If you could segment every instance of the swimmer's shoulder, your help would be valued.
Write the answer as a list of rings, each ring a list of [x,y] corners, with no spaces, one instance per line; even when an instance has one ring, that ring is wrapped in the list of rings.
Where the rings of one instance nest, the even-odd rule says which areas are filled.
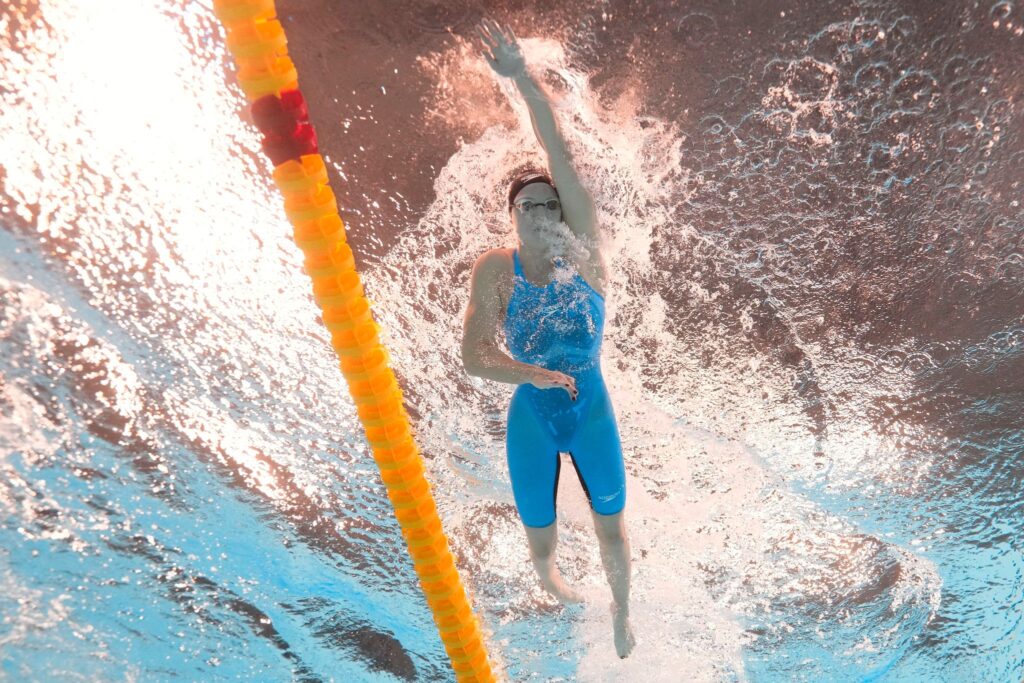
[[[512,283],[512,278],[514,271],[513,254],[515,249],[506,247],[500,247],[487,250],[477,257],[473,267],[474,272],[478,272],[482,280],[495,286],[501,295],[503,301],[507,302]]]
[[[482,253],[477,259],[473,269],[479,268],[483,269],[486,273],[499,279],[509,279],[503,276],[510,276],[514,269],[513,258],[514,248],[501,247],[490,249]]]

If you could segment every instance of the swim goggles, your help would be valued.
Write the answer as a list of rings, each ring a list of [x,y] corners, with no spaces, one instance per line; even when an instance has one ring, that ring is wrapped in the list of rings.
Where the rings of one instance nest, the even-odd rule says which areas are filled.
[[[521,201],[514,204],[521,211],[525,213],[539,206],[544,206],[549,210],[553,211],[560,208],[560,203],[558,199],[552,198],[544,202],[538,203],[528,200]]]

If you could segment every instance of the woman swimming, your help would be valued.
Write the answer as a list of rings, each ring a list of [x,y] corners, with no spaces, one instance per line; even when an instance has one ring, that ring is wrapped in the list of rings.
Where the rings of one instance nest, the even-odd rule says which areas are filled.
[[[515,502],[528,539],[532,561],[546,590],[564,603],[581,602],[579,593],[564,583],[556,567],[556,496],[561,464],[560,452],[568,453],[591,506],[603,563],[614,598],[611,606],[617,654],[625,658],[636,644],[629,622],[630,548],[622,516],[626,498],[625,475],[617,424],[599,364],[605,310],[604,289],[608,274],[599,250],[595,208],[589,192],[582,186],[545,93],[530,75],[512,29],[485,20],[478,29],[485,48],[483,55],[498,75],[512,78],[528,104],[535,133],[546,152],[551,175],[538,170],[515,177],[508,191],[508,206],[518,234],[518,247],[489,249],[474,264],[462,346],[462,358],[468,374],[518,385],[509,405],[505,451]],[[496,339],[500,327],[512,356],[503,353]]]

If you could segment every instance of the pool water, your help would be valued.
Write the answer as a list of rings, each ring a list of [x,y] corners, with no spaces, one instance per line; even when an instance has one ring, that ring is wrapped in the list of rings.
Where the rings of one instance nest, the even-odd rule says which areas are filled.
[[[278,4],[362,277],[405,395],[442,518],[497,668],[513,681],[1020,681],[1024,676],[1022,479],[1024,470],[1024,225],[1022,221],[1024,8],[1014,2],[598,2],[489,9],[476,2],[380,2]],[[17,1],[0,6],[0,516],[0,680],[183,680],[454,681],[323,325],[209,2],[122,3]],[[516,244],[503,202],[507,176],[522,163],[545,163],[522,100],[481,59],[472,28],[485,14],[514,25],[531,70],[549,93],[581,175],[596,201],[610,275],[602,366],[619,423],[627,469],[626,521],[634,560],[630,613],[639,644],[626,661],[615,656],[607,605],[611,598],[583,492],[573,476],[560,478],[558,555],[562,574],[588,598],[583,606],[564,608],[539,588],[513,501],[504,459],[504,416],[514,387],[467,376],[458,353],[472,263],[485,249]]]

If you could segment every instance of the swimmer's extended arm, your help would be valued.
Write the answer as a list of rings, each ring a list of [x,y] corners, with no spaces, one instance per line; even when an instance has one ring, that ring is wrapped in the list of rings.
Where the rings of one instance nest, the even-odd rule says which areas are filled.
[[[576,235],[592,243],[597,244],[597,222],[593,200],[588,190],[584,187],[574,166],[572,158],[558,125],[549,101],[541,87],[526,70],[514,78],[514,82],[527,103],[536,136],[546,152],[549,168],[561,202],[563,220]]]
[[[588,190],[583,186],[573,165],[571,156],[557,123],[547,95],[528,72],[517,38],[510,27],[501,28],[494,20],[484,20],[477,30],[486,49],[482,54],[498,75],[511,77],[527,103],[535,133],[547,155],[549,168],[562,204],[562,216],[564,221],[577,236],[587,239],[591,244],[597,244],[597,224],[593,200]]]

